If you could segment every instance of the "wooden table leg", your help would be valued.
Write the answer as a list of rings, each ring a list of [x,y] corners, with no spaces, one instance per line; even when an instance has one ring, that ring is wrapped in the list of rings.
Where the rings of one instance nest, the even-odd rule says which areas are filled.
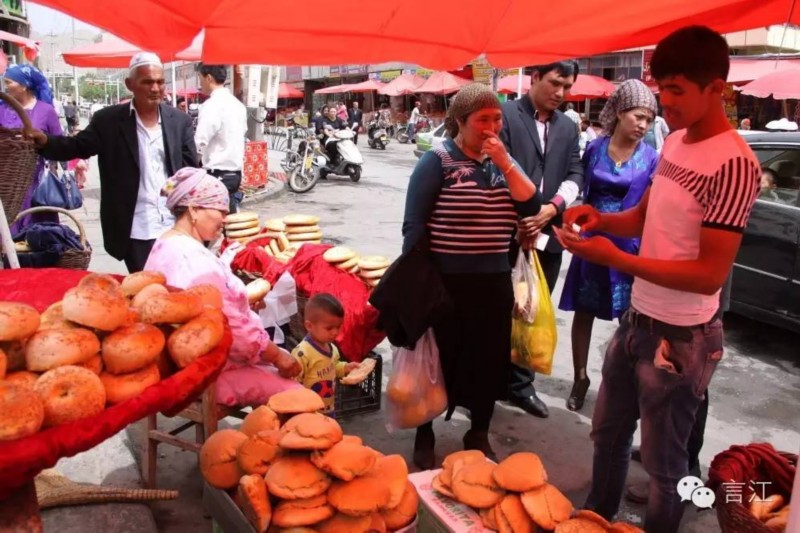
[[[0,533],[42,533],[43,529],[34,481],[33,480],[17,490],[5,500],[0,500]]]

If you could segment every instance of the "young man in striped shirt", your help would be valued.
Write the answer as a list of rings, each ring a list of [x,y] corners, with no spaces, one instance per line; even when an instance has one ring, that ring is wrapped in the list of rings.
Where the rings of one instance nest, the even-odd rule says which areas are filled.
[[[556,233],[565,248],[589,261],[634,274],[631,307],[610,343],[604,361],[601,384],[593,420],[594,459],[592,488],[585,506],[610,519],[617,513],[623,492],[633,437],[639,417],[642,431],[641,456],[650,481],[645,530],[651,533],[672,533],[678,531],[684,507],[677,492],[678,482],[688,474],[687,444],[698,409],[723,350],[722,327],[718,314],[719,293],[735,258],[759,187],[760,165],[748,146],[731,126],[723,109],[722,94],[729,69],[728,46],[720,35],[705,27],[688,27],[672,33],[657,45],[650,68],[658,84],[665,118],[674,134],[666,140],[651,189],[636,208],[617,214],[600,214],[588,205],[566,211],[563,228]],[[575,223],[584,232],[597,230],[624,237],[642,236],[639,256],[625,254],[604,237],[584,238],[572,228]]]

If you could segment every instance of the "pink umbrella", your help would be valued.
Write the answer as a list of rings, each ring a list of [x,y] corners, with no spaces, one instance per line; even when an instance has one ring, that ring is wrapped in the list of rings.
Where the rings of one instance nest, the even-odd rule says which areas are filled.
[[[349,91],[355,84],[342,84],[339,85],[328,87],[315,91],[316,94],[331,94],[344,93]]]
[[[613,83],[600,77],[586,74],[579,74],[574,84],[566,98],[567,101],[577,101],[594,98],[607,98],[615,91],[616,87]]]
[[[382,87],[378,92],[379,94],[391,96],[400,96],[412,94],[414,93],[415,89],[425,83],[425,78],[411,74],[403,74]]]
[[[498,93],[507,94],[516,94],[518,86],[518,75],[510,75],[502,77],[498,81]],[[523,93],[527,93],[529,90],[531,82],[531,76],[525,75],[522,82],[522,89]]]
[[[800,98],[800,69],[791,69],[778,71],[766,74],[743,86],[741,90],[742,94],[765,98],[771,95],[775,100],[796,99]]]
[[[101,42],[80,46],[62,54],[65,62],[72,66],[92,68],[127,68],[132,57],[143,50],[136,46],[113,35],[108,34]],[[165,61],[182,60],[193,61],[201,59],[203,42],[203,34],[198,34],[190,46],[173,57],[161,57]]]
[[[433,74],[424,83],[412,92],[419,93],[429,93],[443,95],[457,92],[463,86],[472,82],[471,81],[454,75],[445,71],[438,71]]]
[[[350,86],[348,92],[365,92],[378,91],[383,88],[386,84],[379,81],[373,80],[369,80],[356,84]]]
[[[25,48],[26,50],[26,56],[30,61],[34,60],[39,51],[39,42],[11,33],[4,31],[0,31],[0,41],[4,41],[16,44]],[[33,55],[33,59],[30,58],[29,55]]]
[[[279,90],[278,94],[279,98],[304,98],[304,93],[298,89],[286,83],[279,83]]]

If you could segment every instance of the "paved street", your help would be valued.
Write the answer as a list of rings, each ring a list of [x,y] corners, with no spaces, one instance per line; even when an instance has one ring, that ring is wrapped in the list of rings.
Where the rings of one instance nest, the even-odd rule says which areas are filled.
[[[760,441],[773,443],[777,449],[797,452],[800,445],[800,375],[799,336],[733,315],[726,317],[726,352],[710,387],[710,412],[701,459],[704,474],[713,456],[732,445]],[[401,241],[400,230],[408,178],[415,163],[411,145],[391,144],[385,152],[371,150],[362,143],[366,161],[361,182],[353,183],[347,178],[334,177],[320,182],[312,192],[302,195],[287,193],[252,207],[265,218],[300,213],[319,215],[326,242],[344,243],[362,254],[380,254],[395,258],[399,253]],[[559,344],[552,375],[537,378],[537,388],[551,410],[550,419],[535,419],[503,403],[497,408],[492,427],[492,442],[501,458],[514,451],[529,450],[541,455],[551,482],[567,493],[577,507],[584,503],[591,476],[590,418],[595,402],[603,353],[615,324],[600,322],[595,324],[589,369],[592,385],[583,410],[579,414],[567,411],[564,404],[572,383],[572,364],[569,339],[570,313],[557,313]],[[161,447],[159,488],[180,488],[181,494],[179,501],[152,505],[159,530],[171,532],[210,531],[210,522],[202,516],[200,480],[193,454]],[[402,453],[410,463],[414,431],[401,431],[391,435],[385,430],[383,414],[377,413],[345,421],[345,431],[360,435],[369,444],[386,453]],[[470,422],[459,412],[451,422],[436,420],[438,458],[460,448],[461,438]],[[124,272],[122,265],[103,255],[98,228],[96,202],[89,201],[84,216],[96,251],[91,268]],[[695,533],[719,530],[713,511],[698,512],[687,508],[683,531]],[[107,465],[107,479],[136,481],[135,465],[122,462]],[[142,436],[140,423],[119,438],[123,445],[138,451],[137,440]],[[644,507],[625,504],[620,518],[641,524]],[[633,463],[629,475],[630,483],[646,479],[641,466]],[[379,349],[388,367],[384,372],[384,387],[391,367],[389,346],[383,344]],[[553,300],[559,301],[560,283]],[[110,451],[109,458],[125,455]],[[562,280],[569,262],[565,257]]]

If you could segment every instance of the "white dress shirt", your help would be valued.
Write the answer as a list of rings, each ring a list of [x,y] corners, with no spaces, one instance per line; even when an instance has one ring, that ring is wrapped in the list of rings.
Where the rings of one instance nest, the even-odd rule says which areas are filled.
[[[135,113],[138,144],[140,173],[138,194],[130,237],[139,240],[147,240],[156,239],[173,226],[175,220],[166,206],[166,197],[161,194],[168,177],[165,146],[163,136],[161,116],[159,112],[158,122],[155,127],[149,128],[144,125],[131,102],[131,113]]]
[[[198,152],[202,155],[203,167],[208,170],[241,171],[243,166],[247,128],[247,109],[227,88],[221,87],[214,90],[207,101],[201,105],[199,112],[195,140]]]
[[[560,185],[555,196],[560,196],[564,201],[564,206],[569,207],[577,198],[580,192],[578,185],[574,182],[570,180],[565,180]],[[548,134],[550,125],[550,119],[544,122],[539,120],[535,114],[535,121],[543,153],[546,154],[548,138]],[[543,178],[539,188],[543,195],[545,192],[545,184]]]

